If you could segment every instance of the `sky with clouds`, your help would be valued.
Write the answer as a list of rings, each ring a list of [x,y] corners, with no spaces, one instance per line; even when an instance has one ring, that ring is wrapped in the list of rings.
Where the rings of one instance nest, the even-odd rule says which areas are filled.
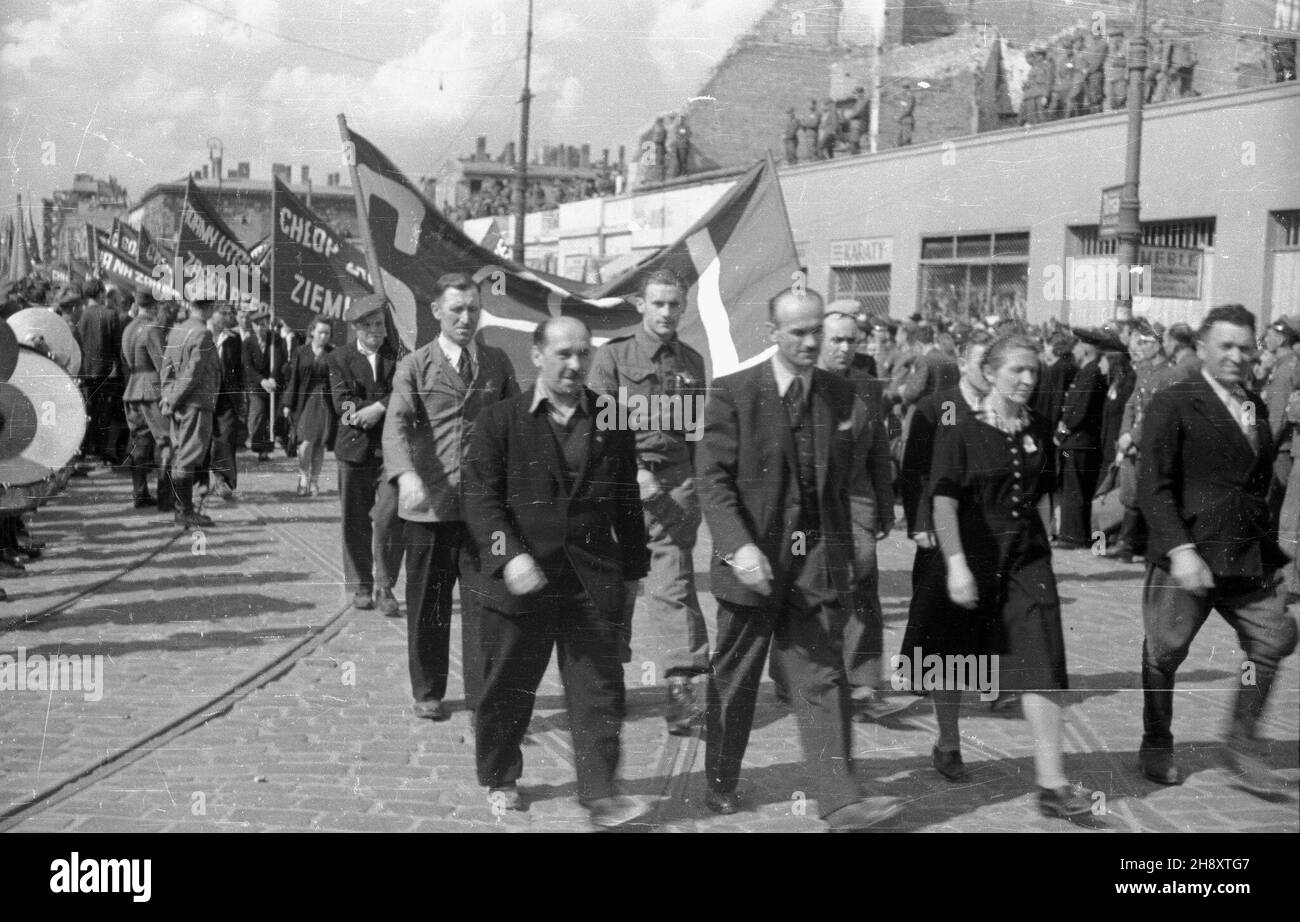
[[[350,125],[388,153],[410,176],[430,173],[442,159],[472,152],[474,136],[485,133],[492,155],[517,136],[527,0],[75,0],[68,2],[5,0],[0,16],[0,132],[3,144],[0,214],[12,210],[16,194],[39,197],[70,185],[75,171],[117,177],[135,198],[156,182],[177,178],[207,162],[207,140],[220,138],[227,170],[247,159],[255,178],[269,178],[271,162],[308,164],[317,183],[341,166],[336,114],[346,112]],[[631,142],[643,125],[696,93],[714,64],[772,2],[765,0],[535,0],[531,145],[592,143],[593,155]]]

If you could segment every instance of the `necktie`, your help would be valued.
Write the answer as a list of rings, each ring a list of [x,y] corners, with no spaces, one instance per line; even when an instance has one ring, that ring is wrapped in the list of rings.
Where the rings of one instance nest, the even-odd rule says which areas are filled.
[[[803,409],[803,379],[797,375],[789,385],[783,399],[791,425],[797,427],[801,424]]]
[[[468,387],[472,381],[473,377],[472,369],[467,350],[462,349],[457,363],[457,371],[463,382]]]

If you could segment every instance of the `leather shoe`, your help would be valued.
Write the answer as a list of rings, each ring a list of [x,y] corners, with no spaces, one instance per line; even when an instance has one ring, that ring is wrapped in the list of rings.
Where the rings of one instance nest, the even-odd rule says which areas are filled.
[[[208,516],[202,513],[196,511],[186,512],[178,510],[174,514],[174,520],[175,524],[180,525],[186,528],[195,528],[210,527],[214,525],[214,521]]]
[[[157,500],[150,495],[147,494],[134,498],[133,508],[139,509],[144,508],[152,508],[157,506]]]
[[[595,799],[586,804],[593,826],[604,829],[613,829],[629,824],[649,812],[650,805],[638,799],[624,795],[615,795],[610,797]]]
[[[387,617],[396,617],[400,614],[399,605],[391,589],[377,589],[375,592],[375,599],[378,604],[380,612]]]
[[[516,784],[511,784],[502,786],[489,788],[488,795],[488,800],[494,811],[500,810],[523,811],[525,807],[522,793]]]
[[[710,789],[706,792],[705,803],[709,810],[719,815],[732,815],[741,811],[742,807],[739,795],[735,791],[723,792]]]
[[[371,591],[365,590],[361,590],[354,593],[353,603],[353,607],[359,610],[370,610],[374,608],[374,602]]]
[[[1167,750],[1155,750],[1141,753],[1139,757],[1139,767],[1143,775],[1148,779],[1158,784],[1171,786],[1182,784],[1183,777],[1173,760],[1172,752]]]
[[[1229,743],[1228,754],[1229,765],[1234,773],[1233,781],[1238,786],[1253,794],[1267,798],[1276,797],[1287,792],[1287,786],[1282,778],[1274,772],[1263,758],[1247,750],[1242,746]]]
[[[428,701],[416,701],[413,705],[413,712],[416,717],[436,721],[444,721],[449,719],[449,714],[441,700],[436,699]]]
[[[900,815],[905,807],[902,798],[887,796],[865,798],[836,810],[824,818],[831,830],[837,832],[850,832],[868,829],[879,825]]]
[[[1077,783],[1071,783],[1054,789],[1040,788],[1038,796],[1040,813],[1044,816],[1055,818],[1069,818],[1086,815],[1091,812],[1093,804],[1091,796],[1092,792]]]
[[[960,750],[942,750],[936,745],[932,750],[932,765],[946,779],[953,782],[965,782],[970,780],[969,774],[964,765]]]
[[[690,735],[696,716],[696,705],[693,687],[688,677],[673,676],[668,678],[668,698],[669,704],[666,717],[669,734],[683,736]]]

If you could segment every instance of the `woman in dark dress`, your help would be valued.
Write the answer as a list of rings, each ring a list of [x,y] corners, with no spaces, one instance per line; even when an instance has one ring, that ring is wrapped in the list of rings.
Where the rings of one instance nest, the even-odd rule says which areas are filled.
[[[999,691],[1020,691],[1024,713],[1033,733],[1040,811],[1046,816],[1069,817],[1091,812],[1091,793],[1067,780],[1063,772],[1061,694],[1068,686],[1059,604],[1049,545],[1050,494],[1054,486],[1049,454],[1052,433],[1046,420],[1027,409],[1040,368],[1034,340],[1014,334],[998,337],[986,351],[982,364],[990,389],[976,412],[958,416],[953,424],[938,428],[931,472],[934,526],[941,553],[942,578],[926,580],[937,607],[916,642],[924,656],[957,657],[986,656]],[[958,781],[964,774],[957,723],[961,686],[931,688],[941,735],[932,755],[945,776]],[[946,587],[947,600],[940,598],[939,586]]]
[[[331,329],[329,322],[322,319],[312,325],[309,342],[295,351],[289,365],[285,412],[292,420],[300,468],[297,494],[317,496],[320,492],[318,482],[326,450],[333,448],[337,427],[337,419],[330,394],[330,383],[327,357],[332,348],[329,344]]]

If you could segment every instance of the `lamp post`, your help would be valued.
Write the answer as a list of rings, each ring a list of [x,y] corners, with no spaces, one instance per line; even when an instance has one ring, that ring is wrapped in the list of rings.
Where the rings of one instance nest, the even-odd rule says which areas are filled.
[[[1127,131],[1125,153],[1125,174],[1116,229],[1118,263],[1121,271],[1127,275],[1119,280],[1119,290],[1115,306],[1115,320],[1130,321],[1133,315],[1133,290],[1138,280],[1141,236],[1139,183],[1148,40],[1147,35],[1147,0],[1135,0],[1135,34],[1128,43],[1127,60],[1128,71],[1127,114]]]
[[[530,105],[532,96],[530,88],[531,58],[533,27],[533,0],[529,0],[526,43],[524,88],[521,97],[521,118],[519,151],[516,164],[515,199],[515,221],[513,247],[513,259],[522,266],[525,258],[525,220],[527,208],[527,177]]]

